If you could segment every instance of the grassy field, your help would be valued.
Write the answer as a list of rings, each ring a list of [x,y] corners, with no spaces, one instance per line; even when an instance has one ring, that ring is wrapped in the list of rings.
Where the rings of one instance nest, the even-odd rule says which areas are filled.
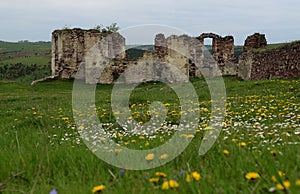
[[[29,85],[32,81],[38,79],[51,75],[51,70],[50,66],[51,62],[51,42],[25,42],[27,41],[19,42],[8,42],[0,41],[0,80],[12,80],[17,81],[25,85]]]
[[[203,138],[204,131],[209,130],[208,125],[211,102],[207,86],[204,80],[194,78],[192,82],[199,97],[200,122],[194,135],[186,135],[181,138],[192,138],[192,142],[183,153],[167,164],[150,170],[138,171],[120,169],[104,162],[92,153],[82,141],[79,135],[73,118],[72,107],[72,81],[56,81],[40,83],[32,87],[13,82],[5,81],[0,82],[0,134],[0,193],[48,193],[55,188],[59,194],[84,193],[92,193],[93,187],[103,184],[105,188],[102,193],[267,193],[273,190],[277,193],[300,193],[300,151],[299,147],[300,139],[300,80],[240,81],[233,77],[226,77],[225,82],[227,94],[226,115],[223,125],[223,129],[212,149],[203,156],[198,156],[198,150]],[[98,85],[96,93],[96,109],[100,120],[108,126],[107,130],[118,144],[133,149],[149,149],[161,145],[169,139],[173,134],[170,126],[158,130],[157,134],[133,136],[114,127],[115,117],[111,110],[110,97],[112,86]],[[152,101],[162,101],[168,110],[165,126],[176,124],[181,115],[177,95],[167,86],[160,83],[148,83],[140,86],[133,91],[129,101],[133,119],[142,124],[150,119],[149,106]],[[164,155],[163,159],[168,157]]]
[[[43,50],[46,51],[51,49],[51,42],[29,42],[25,41],[21,42],[10,42],[0,41],[0,54],[10,53],[14,53],[23,51],[39,51]]]

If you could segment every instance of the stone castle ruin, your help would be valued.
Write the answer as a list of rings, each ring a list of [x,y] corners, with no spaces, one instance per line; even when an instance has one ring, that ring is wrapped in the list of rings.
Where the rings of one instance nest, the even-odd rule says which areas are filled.
[[[173,35],[167,38],[162,34],[157,34],[154,40],[154,52],[146,51],[142,57],[132,60],[127,60],[126,53],[125,38],[118,33],[102,33],[97,30],[84,30],[77,28],[73,29],[55,30],[52,34],[52,74],[51,78],[55,77],[65,79],[73,78],[77,75],[77,78],[84,79],[86,83],[91,83],[112,84],[117,80],[120,82],[131,83],[144,82],[156,80],[170,82],[186,81],[191,77],[206,76],[206,77],[226,75],[236,75],[245,80],[277,78],[285,78],[300,77],[300,42],[291,43],[272,50],[266,49],[267,43],[265,35],[256,33],[248,37],[245,41],[243,54],[239,58],[237,64],[234,54],[234,40],[233,36],[228,36],[222,37],[213,33],[204,33],[195,38],[184,35],[179,36]],[[87,57],[92,47],[97,47],[97,51],[102,57],[100,62],[90,61]],[[205,56],[204,38],[212,38],[212,56]],[[175,71],[171,66],[175,66],[178,69]],[[81,68],[81,73],[77,73],[79,68]],[[95,75],[100,75],[99,68],[101,72],[100,78]],[[121,79],[119,75],[123,75]]]
[[[100,52],[105,56],[112,58],[115,58],[115,56],[120,59],[124,59],[125,57],[125,39],[120,34],[116,33],[111,34],[108,38],[104,38],[108,34],[102,33],[98,30],[84,30],[76,28],[75,29],[55,30],[52,34],[52,63],[51,61],[52,74],[59,77],[63,79],[74,78],[75,74],[76,74],[80,64],[84,62],[84,58],[90,50],[96,43],[101,41],[101,48]]]
[[[296,41],[291,43],[281,44],[275,48],[268,49],[266,40],[265,35],[255,33],[254,35],[248,36],[245,42],[244,51],[242,55],[240,56],[238,66],[238,76],[245,80],[257,80],[277,78],[293,78],[300,77],[300,41]]]

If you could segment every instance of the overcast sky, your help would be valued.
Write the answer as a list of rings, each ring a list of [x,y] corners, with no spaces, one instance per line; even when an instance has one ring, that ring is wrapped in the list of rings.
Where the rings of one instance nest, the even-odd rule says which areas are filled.
[[[300,0],[217,0],[213,1],[205,0],[185,0],[181,1],[171,0],[153,0],[149,1],[141,0],[35,0],[1,0],[0,7],[0,40],[11,41],[25,40],[36,41],[43,40],[47,41],[51,40],[51,32],[56,29],[60,29],[66,26],[71,27],[92,28],[98,24],[109,25],[115,22],[123,29],[133,26],[145,24],[157,24],[171,26],[178,28],[187,33],[194,36],[198,36],[203,32],[213,32],[223,36],[228,35],[233,35],[235,39],[235,44],[243,44],[246,37],[255,32],[265,33],[269,43],[283,42],[287,42],[300,39]]]

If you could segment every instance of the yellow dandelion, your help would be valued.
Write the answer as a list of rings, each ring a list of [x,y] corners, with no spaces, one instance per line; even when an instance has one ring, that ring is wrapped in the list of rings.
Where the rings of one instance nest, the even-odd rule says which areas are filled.
[[[285,173],[281,171],[278,171],[278,175],[281,177],[285,176]]]
[[[150,144],[148,141],[145,143],[145,147],[148,147]]]
[[[149,153],[151,154],[147,154],[145,157],[146,160],[149,161],[153,160],[155,156],[153,153]]]
[[[164,173],[162,172],[157,172],[154,174],[158,177],[163,177],[163,178],[168,176]]]
[[[223,153],[224,155],[228,155],[229,153],[229,151],[225,149],[224,148]]]
[[[254,172],[250,172],[246,174],[245,177],[245,178],[249,180],[253,180],[261,177],[260,176],[258,173]]]
[[[290,186],[290,182],[288,181],[284,181],[283,184],[278,183],[277,185],[276,183],[276,187],[279,191],[280,190],[288,189]]]
[[[281,171],[278,171],[278,176],[280,177],[284,177],[285,175],[285,173]],[[271,178],[274,182],[277,182],[277,178],[273,175]]]
[[[168,158],[168,154],[162,154],[160,157],[161,160],[166,159]]]
[[[103,142],[107,139],[103,137],[100,137],[100,140]]]
[[[191,175],[195,180],[199,181],[201,179],[201,175],[197,172],[195,171],[191,173]]]
[[[177,181],[173,180],[169,180],[169,184],[170,188],[178,188],[179,187],[179,183]]]
[[[123,149],[118,149],[118,148],[114,150],[116,154],[120,153],[122,150]]]
[[[169,188],[169,182],[168,181],[164,181],[162,185],[162,190],[168,190]]]
[[[100,192],[105,189],[105,186],[101,184],[102,185],[100,185],[93,187],[92,192],[95,193]]]
[[[185,180],[187,181],[185,182],[191,182],[191,176],[189,175],[187,175]]]
[[[132,143],[136,143],[136,140],[132,139],[134,140],[131,140]]]
[[[84,125],[83,127],[82,125],[78,127],[78,130],[83,130],[84,129]]]
[[[38,114],[36,113],[38,112],[33,112],[34,115]]]
[[[61,119],[64,121],[68,121],[70,119],[67,117],[62,117]]]
[[[277,156],[275,155],[279,152],[275,150],[271,150],[270,152],[273,156]]]
[[[299,179],[295,181],[295,185],[298,186],[300,186],[300,179]]]
[[[158,183],[159,181],[159,177],[154,177],[156,178],[150,178],[149,181],[153,183]]]
[[[171,105],[168,103],[163,104],[168,107]]]
[[[244,147],[247,145],[245,142],[241,142],[237,144],[239,145],[237,146]]]
[[[194,135],[193,134],[189,134],[185,137],[190,138],[194,138]]]
[[[124,135],[120,133],[118,135],[119,138],[123,138]]]

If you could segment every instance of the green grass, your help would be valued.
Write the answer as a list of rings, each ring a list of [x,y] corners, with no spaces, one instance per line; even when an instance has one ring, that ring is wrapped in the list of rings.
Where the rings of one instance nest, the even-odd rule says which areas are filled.
[[[12,64],[21,63],[25,65],[31,65],[36,64],[43,65],[47,65],[51,63],[51,59],[47,57],[37,56],[28,56],[26,57],[16,57],[8,59],[7,58],[5,59],[0,60],[0,65],[8,64]]]
[[[290,45],[294,44],[300,41],[294,41],[289,43],[285,43],[269,44],[265,47],[267,48],[263,48],[253,49],[254,53],[255,52],[261,53],[265,51],[269,51],[277,49]]]
[[[104,162],[96,157],[85,145],[78,134],[74,122],[72,110],[72,81],[56,81],[40,83],[32,87],[19,84],[15,82],[0,82],[0,134],[0,193],[48,193],[54,188],[60,193],[90,193],[93,187],[103,183],[106,187],[103,193],[266,193],[280,181],[289,180],[291,185],[288,190],[279,191],[276,193],[296,193],[300,192],[300,187],[295,185],[295,181],[300,179],[299,123],[300,111],[300,88],[299,79],[291,80],[271,80],[242,82],[233,77],[225,77],[227,96],[226,116],[223,125],[223,129],[212,149],[203,156],[198,156],[198,150],[208,123],[210,115],[210,97],[205,81],[200,79],[191,80],[199,97],[200,123],[192,141],[185,151],[173,160],[165,165],[154,169],[139,171],[125,170],[124,174],[119,174],[120,169]],[[167,122],[175,124],[179,114],[178,99],[168,86],[160,83],[148,83],[140,86],[133,91],[129,101],[133,119],[139,122],[146,122],[149,118],[148,108],[152,101],[161,101],[168,107]],[[126,135],[123,130],[107,129],[111,134],[116,134],[114,140],[121,145],[134,149],[148,149],[161,145],[173,135],[167,129],[161,130],[155,138],[145,135],[143,137]],[[105,123],[112,123],[116,120],[110,106],[110,94],[113,86],[105,85],[98,85],[96,93],[96,110],[101,121]],[[179,188],[165,191],[161,189],[161,182],[168,179],[176,179],[179,184]],[[161,178],[158,184],[151,183],[149,179],[155,176],[155,172],[163,172],[167,174],[167,178]],[[200,172],[201,180],[186,181],[186,176],[194,171]],[[260,178],[253,180],[246,180],[245,175],[249,172],[256,172],[260,174]],[[21,175],[10,179],[6,184],[1,186],[11,175],[21,172]],[[277,175],[278,170],[284,172],[285,176],[281,177]],[[273,174],[277,179],[277,183],[272,181]],[[228,155],[222,153],[225,149],[229,151]],[[247,146],[239,146],[243,141]]]
[[[46,50],[50,50],[51,48],[51,43],[49,42],[8,42],[0,41],[0,54],[10,53],[14,52],[29,51],[35,51]]]
[[[15,43],[7,42],[0,41],[0,80],[13,80],[23,84],[24,85],[29,85],[32,81],[51,75],[51,71],[50,67],[51,59],[50,53],[51,53],[51,42],[19,42]]]

